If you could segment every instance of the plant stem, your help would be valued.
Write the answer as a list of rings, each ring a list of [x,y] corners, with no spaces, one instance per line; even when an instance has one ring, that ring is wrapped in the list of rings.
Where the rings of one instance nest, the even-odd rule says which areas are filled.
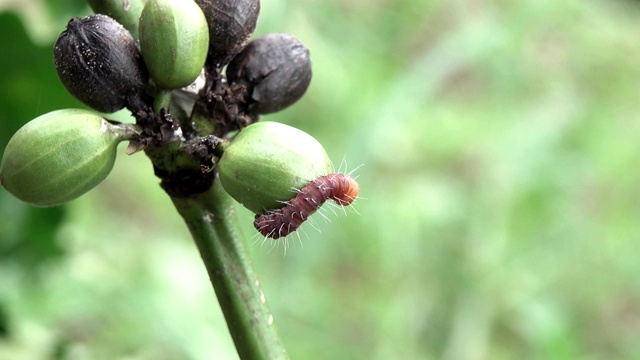
[[[273,322],[273,318],[267,304],[257,276],[255,272],[238,227],[235,210],[229,196],[222,188],[217,178],[209,192],[186,198],[172,198],[174,205],[185,221],[195,241],[205,265],[238,353],[241,359],[289,359],[282,344]]]
[[[168,112],[170,107],[171,101],[171,90],[157,89],[154,96],[154,111],[158,113],[164,108]]]
[[[211,121],[207,117],[205,111],[200,103],[196,103],[193,108],[190,121],[191,121],[195,129],[199,134],[208,135],[213,133],[215,128]]]

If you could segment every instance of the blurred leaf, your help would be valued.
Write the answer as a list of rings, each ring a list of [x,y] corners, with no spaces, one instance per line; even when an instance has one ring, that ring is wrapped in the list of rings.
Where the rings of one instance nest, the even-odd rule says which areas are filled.
[[[0,339],[9,336],[9,316],[3,302],[0,302]]]
[[[78,102],[69,95],[58,80],[52,60],[52,46],[43,47],[35,46],[27,35],[19,18],[10,13],[1,13],[0,18],[0,46],[5,53],[0,58],[0,66],[3,70],[3,85],[0,89],[0,154],[4,153],[4,147],[14,132],[31,119],[49,111],[63,107],[78,107]],[[3,262],[10,260],[20,264],[27,273],[45,260],[61,255],[61,250],[55,242],[56,230],[61,223],[65,211],[63,207],[48,209],[35,208],[18,201],[0,187],[0,212],[3,220],[0,224],[0,258]]]
[[[51,16],[57,19],[66,19],[78,16],[87,9],[87,5],[85,1],[71,0],[46,0],[45,3],[49,12],[50,12]]]
[[[24,273],[32,273],[37,270],[49,260],[58,258],[65,252],[56,241],[57,229],[62,223],[66,211],[64,206],[52,208],[37,208],[22,203],[3,190],[0,194],[0,213],[3,219],[8,220],[0,224],[0,263],[16,263]]]
[[[0,56],[0,66],[3,70],[3,85],[0,89],[0,155],[4,153],[4,149],[12,134],[28,121],[44,113],[57,109],[68,107],[84,107],[68,93],[58,79],[53,63],[53,45],[43,47],[34,45],[27,35],[21,22],[16,15],[9,13],[0,13],[0,31],[3,35],[0,39],[0,46],[3,50],[3,56]]]

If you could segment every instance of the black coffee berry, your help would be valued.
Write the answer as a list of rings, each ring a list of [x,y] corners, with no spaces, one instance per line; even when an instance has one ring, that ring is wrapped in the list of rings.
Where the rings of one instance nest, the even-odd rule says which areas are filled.
[[[231,57],[238,53],[254,32],[256,25],[260,9],[260,0],[196,0],[196,3],[202,8],[208,23],[210,39],[209,57],[215,66],[222,66],[231,59]]]
[[[283,33],[274,33],[263,36],[252,41],[229,63],[226,72],[229,81],[247,86],[247,102],[249,112],[257,114],[265,114],[279,111],[289,106],[301,98],[306,91],[312,76],[311,63],[308,50],[301,42],[291,35]]]
[[[69,21],[67,28],[59,37],[54,48],[54,63],[61,82],[72,95],[85,104],[96,110],[107,113],[111,113],[126,107],[135,112],[141,108],[148,81],[148,76],[139,50],[131,34],[120,24],[106,15],[97,14],[79,18],[74,18]]]

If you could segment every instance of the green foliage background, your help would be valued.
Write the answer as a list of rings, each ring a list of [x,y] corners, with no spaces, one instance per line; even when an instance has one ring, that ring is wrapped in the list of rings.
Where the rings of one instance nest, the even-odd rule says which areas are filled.
[[[257,270],[285,344],[295,359],[640,359],[640,166],[640,44],[640,3],[622,0],[519,1],[515,0],[375,0],[263,0],[257,34],[280,31],[295,34],[311,51],[315,73],[308,93],[295,106],[265,118],[294,125],[319,138],[338,167],[355,171],[363,191],[354,209],[325,211],[330,223],[315,215],[316,228],[306,225],[299,241],[293,235],[287,249],[262,242],[251,226],[252,214],[239,208]],[[62,208],[37,209],[24,205],[0,189],[0,359],[224,359],[237,357],[195,247],[143,155],[126,156],[122,147],[113,174],[95,190]],[[58,108],[82,106],[62,89],[52,63],[52,44],[70,17],[90,13],[82,1],[0,1],[0,66],[3,74],[0,89],[0,151],[17,128],[36,116]]]

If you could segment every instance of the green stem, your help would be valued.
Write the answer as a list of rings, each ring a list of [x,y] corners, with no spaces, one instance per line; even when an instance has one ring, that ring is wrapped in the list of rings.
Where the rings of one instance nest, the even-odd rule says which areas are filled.
[[[154,95],[154,111],[158,114],[163,107],[167,111],[169,110],[171,102],[171,90],[157,89]]]
[[[174,205],[185,221],[195,241],[205,265],[238,353],[241,359],[289,359],[286,351],[282,345],[258,279],[246,250],[239,228],[231,199],[221,187],[218,179],[208,192],[189,198],[172,198]]]
[[[194,128],[199,134],[208,135],[214,133],[215,127],[211,121],[206,115],[205,111],[203,107],[200,103],[196,103],[193,108],[190,120]]]
[[[140,137],[141,128],[135,125],[127,124],[112,124],[110,131],[121,141],[130,140],[128,141],[134,140],[138,140]]]

